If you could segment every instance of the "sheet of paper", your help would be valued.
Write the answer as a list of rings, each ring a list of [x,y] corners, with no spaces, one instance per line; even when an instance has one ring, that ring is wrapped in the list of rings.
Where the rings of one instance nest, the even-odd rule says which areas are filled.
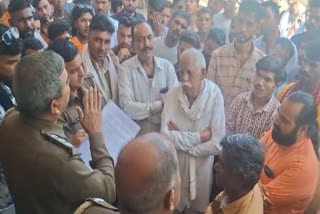
[[[107,104],[102,111],[102,115],[103,133],[105,141],[106,146],[116,165],[118,156],[123,147],[131,140],[135,138],[140,129],[139,125],[138,125],[111,100]],[[89,166],[89,162],[92,158],[91,157],[89,139],[82,144],[78,150],[82,158],[87,166]]]

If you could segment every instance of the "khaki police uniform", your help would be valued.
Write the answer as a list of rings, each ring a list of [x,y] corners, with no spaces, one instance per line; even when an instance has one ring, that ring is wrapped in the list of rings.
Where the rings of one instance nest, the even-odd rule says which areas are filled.
[[[96,198],[90,198],[83,204],[78,208],[74,214],[120,214],[119,210],[106,202],[102,199]]]
[[[92,170],[86,167],[79,155],[75,147],[70,144],[64,134],[62,126],[56,123],[25,117],[17,109],[10,109],[0,127],[0,160],[3,165],[5,175],[8,181],[9,189],[13,197],[17,214],[69,214],[74,212],[87,198],[94,197],[101,198],[110,203],[114,202],[116,197],[115,188],[114,169],[113,162],[105,146],[102,134],[98,133],[90,138],[91,151],[92,157]]]

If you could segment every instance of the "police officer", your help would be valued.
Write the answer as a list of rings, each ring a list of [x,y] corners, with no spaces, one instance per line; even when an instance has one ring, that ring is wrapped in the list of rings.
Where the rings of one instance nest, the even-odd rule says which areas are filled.
[[[78,208],[74,214],[120,214],[119,210],[106,202],[102,199],[98,198],[90,198]]]
[[[13,197],[17,214],[44,214],[56,214],[73,213],[80,204],[87,198],[101,198],[110,203],[115,202],[115,186],[113,162],[105,146],[102,133],[101,110],[101,98],[97,90],[91,89],[85,92],[84,101],[84,111],[78,108],[79,117],[83,128],[88,133],[92,158],[91,166],[93,170],[87,168],[81,159],[75,147],[70,144],[64,134],[63,127],[56,122],[67,106],[70,92],[68,75],[64,67],[64,60],[56,53],[48,51],[37,54],[32,54],[21,59],[17,65],[13,80],[13,89],[17,103],[17,107],[8,111],[0,128],[0,156],[8,182],[9,189]]]

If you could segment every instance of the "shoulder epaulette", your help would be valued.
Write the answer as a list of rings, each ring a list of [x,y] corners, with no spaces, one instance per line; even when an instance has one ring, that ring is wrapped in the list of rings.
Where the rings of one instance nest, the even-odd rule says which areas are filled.
[[[47,131],[41,130],[41,133],[46,139],[64,149],[73,156],[78,154],[76,147],[75,147],[70,143],[69,143],[67,139],[58,135],[50,133],[45,132]]]

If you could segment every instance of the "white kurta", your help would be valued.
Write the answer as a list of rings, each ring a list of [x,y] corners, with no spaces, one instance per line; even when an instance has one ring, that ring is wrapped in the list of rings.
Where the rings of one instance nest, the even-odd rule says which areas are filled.
[[[192,209],[202,212],[205,211],[209,203],[209,199],[211,190],[212,178],[213,155],[218,155],[220,151],[220,147],[219,142],[225,134],[225,124],[224,101],[220,90],[218,86],[209,80],[203,80],[203,84],[201,93],[189,109],[189,103],[185,94],[180,86],[171,91],[168,96],[162,113],[161,132],[167,135],[177,148],[182,184],[180,206],[177,208],[181,211],[186,207],[191,206]],[[201,144],[200,131],[210,127],[213,134],[211,140]],[[180,131],[169,131],[167,125],[170,120],[176,124]]]
[[[149,80],[147,75],[137,56],[127,60],[121,64],[119,74],[119,93],[120,107],[134,120],[139,124],[141,128],[139,135],[155,131],[160,131],[162,104],[160,100],[160,90],[166,88],[170,89],[178,85],[177,77],[173,65],[167,60],[156,57],[154,57],[155,67],[154,75],[151,81]]]

